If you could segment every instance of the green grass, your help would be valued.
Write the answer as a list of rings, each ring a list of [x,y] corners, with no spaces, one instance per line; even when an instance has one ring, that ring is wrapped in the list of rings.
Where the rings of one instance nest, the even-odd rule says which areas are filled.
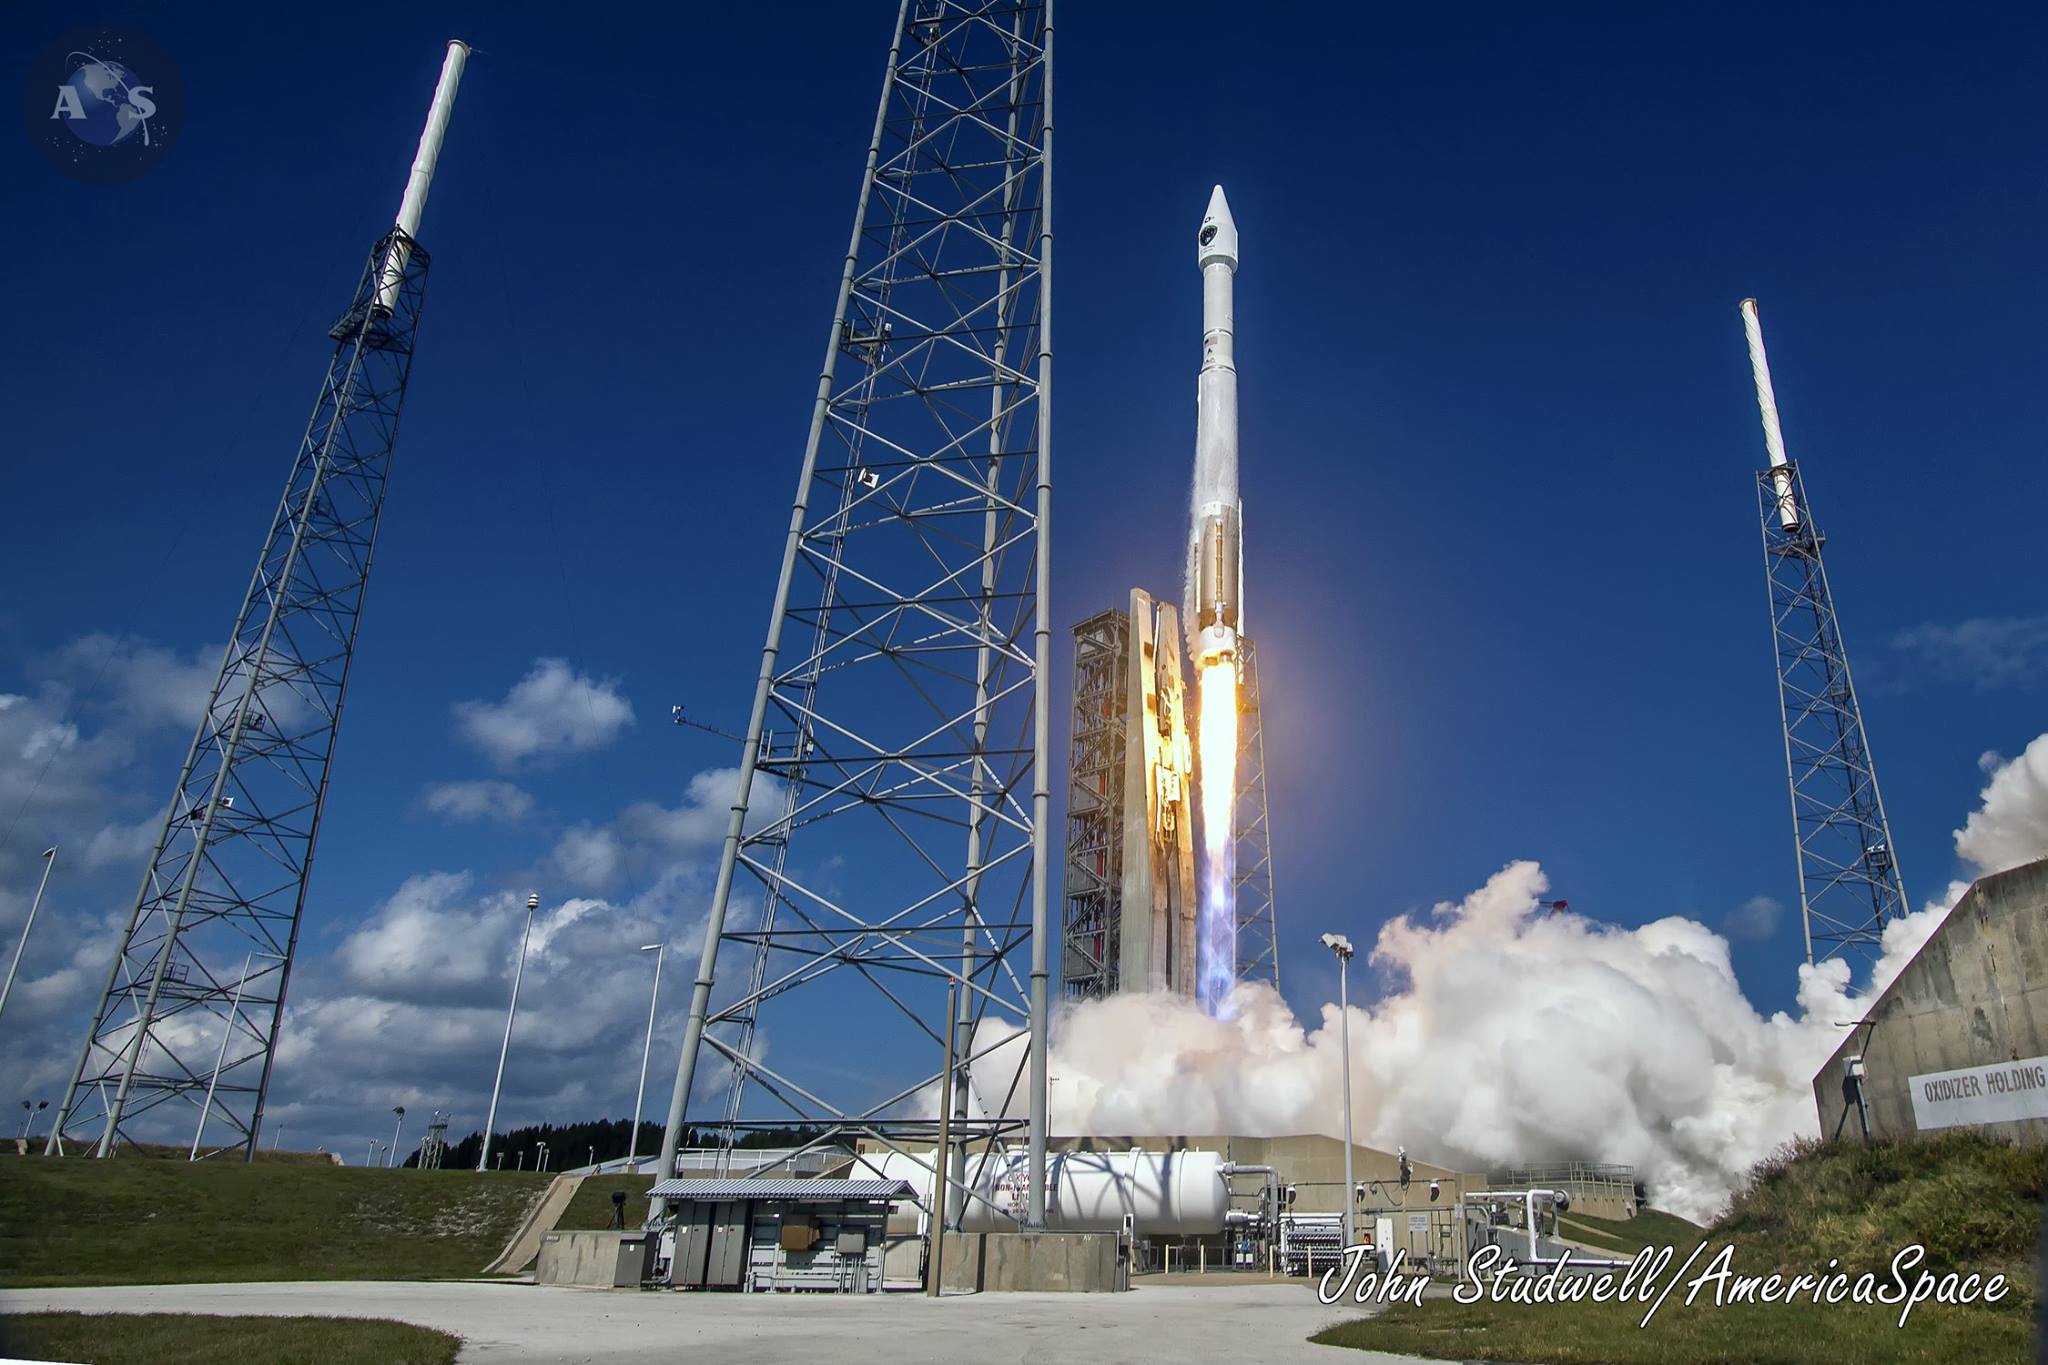
[[[1921,1242],[1928,1247],[1927,1269],[2030,1271],[2048,1176],[2048,1149],[2019,1147],[1967,1130],[1956,1130],[1913,1141],[1827,1144],[1811,1141],[1792,1144],[1757,1168],[1748,1189],[1738,1195],[1713,1231],[1752,1250],[1769,1266],[1824,1266],[1828,1258]]]
[[[38,1158],[0,1162],[0,1284],[11,1287],[326,1279],[420,1279],[474,1276],[499,1253],[547,1182],[546,1175],[344,1168],[323,1164],[229,1164]]]
[[[1314,1338],[1317,1342],[1442,1359],[1519,1361],[1527,1365],[1718,1365],[1722,1362],[1909,1361],[1959,1365],[2028,1360],[2035,1277],[2032,1259],[2048,1182],[2048,1150],[2022,1148],[1965,1130],[1909,1141],[1790,1145],[1759,1166],[1724,1216],[1704,1232],[1681,1219],[1649,1211],[1626,1223],[1565,1214],[1565,1235],[1632,1253],[1640,1244],[1674,1245],[1681,1261],[1702,1240],[1735,1246],[1735,1267],[1744,1272],[1826,1272],[1832,1258],[1851,1275],[1874,1270],[1885,1283],[1892,1254],[1916,1242],[1927,1247],[1927,1260],[1910,1272],[2005,1274],[2012,1289],[1995,1307],[1920,1303],[1904,1329],[1897,1328],[1898,1306],[1795,1303],[1683,1306],[1676,1290],[1647,1328],[1635,1325],[1645,1309],[1615,1304],[1520,1305],[1433,1300],[1334,1327]]]
[[[440,1331],[387,1320],[316,1317],[233,1317],[178,1314],[115,1314],[39,1313],[0,1316],[0,1352],[46,1360],[89,1361],[96,1365],[210,1365],[223,1360],[246,1365],[454,1365],[461,1339]]]
[[[189,1161],[190,1146],[124,1142],[115,1148],[113,1155],[118,1159],[147,1159]],[[262,1163],[305,1164],[332,1166],[337,1164],[329,1153],[322,1151],[277,1150],[265,1148],[257,1151],[257,1160]],[[39,1138],[30,1144],[30,1155],[40,1158],[43,1148],[43,1139]],[[240,1160],[239,1155],[222,1154],[208,1158],[217,1161]],[[83,1155],[73,1143],[68,1150],[69,1155]],[[202,1154],[216,1150],[210,1145],[202,1150]],[[15,1151],[11,1145],[6,1150],[11,1155]]]
[[[1613,1304],[1523,1305],[1429,1301],[1419,1307],[1398,1305],[1375,1317],[1333,1327],[1311,1338],[1318,1343],[1463,1361],[1513,1361],[1528,1365],[1805,1365],[1818,1359],[1845,1365],[1900,1361],[1940,1365],[1991,1365],[2029,1360],[2030,1321],[2026,1313],[1921,1304],[1903,1329],[1896,1327],[1897,1308],[1784,1304],[1685,1308],[1676,1292],[1646,1329],[1636,1326],[1645,1308]]]
[[[649,1205],[647,1194],[655,1177],[643,1175],[590,1176],[584,1180],[556,1226],[563,1230],[601,1230],[611,1226],[612,1212],[611,1193],[624,1190],[628,1196],[624,1210],[626,1228],[637,1229],[644,1224]]]

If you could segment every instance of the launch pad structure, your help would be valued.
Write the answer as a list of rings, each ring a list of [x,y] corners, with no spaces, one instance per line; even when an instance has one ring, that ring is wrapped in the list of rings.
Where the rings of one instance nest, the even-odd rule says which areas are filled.
[[[1149,989],[1196,995],[1196,891],[1192,834],[1198,775],[1190,758],[1178,612],[1134,588],[1128,610],[1105,610],[1075,626],[1061,965],[1063,998],[1073,1000]],[[1237,979],[1278,983],[1277,934],[1256,649],[1249,637],[1239,635],[1237,706],[1240,713],[1233,836],[1237,845]]]
[[[823,1130],[813,1147],[871,1140],[899,1153],[934,1149],[939,1123],[928,1101],[951,1071],[950,1164],[963,1171],[967,1146],[1024,1140],[1030,1154],[1019,1223],[1042,1223],[1050,935],[1047,925],[1049,570],[1045,532],[1050,504],[1052,4],[1017,0],[905,0],[897,15],[801,462],[661,1147],[661,1170],[671,1172],[684,1128],[716,1124],[728,1150],[752,1129],[805,1124]],[[771,1060],[759,1042],[770,1017],[804,1028],[837,1017],[886,1054],[915,1059],[900,1076],[867,1077],[824,1055],[796,1063]],[[1018,1064],[993,1094],[978,1094],[1003,1045]]]

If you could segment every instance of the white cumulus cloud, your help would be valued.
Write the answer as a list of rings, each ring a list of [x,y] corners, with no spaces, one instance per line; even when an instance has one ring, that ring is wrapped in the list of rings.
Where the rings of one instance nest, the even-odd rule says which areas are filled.
[[[615,689],[615,684],[575,672],[565,659],[543,657],[498,703],[470,700],[454,706],[459,734],[504,769],[528,760],[585,752],[607,746],[633,718],[632,705]]]
[[[445,782],[429,785],[422,794],[421,801],[426,810],[456,822],[493,821],[511,823],[524,819],[534,809],[534,799],[529,793],[512,783],[494,780]]]

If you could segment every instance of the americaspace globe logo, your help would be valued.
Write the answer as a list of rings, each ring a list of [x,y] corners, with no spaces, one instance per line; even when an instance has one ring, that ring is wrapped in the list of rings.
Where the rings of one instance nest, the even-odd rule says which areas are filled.
[[[75,30],[45,48],[31,69],[23,107],[29,135],[53,166],[76,179],[99,182],[125,181],[145,172],[167,153],[183,125],[183,93],[178,74],[168,55],[150,39],[135,31],[105,25]]]

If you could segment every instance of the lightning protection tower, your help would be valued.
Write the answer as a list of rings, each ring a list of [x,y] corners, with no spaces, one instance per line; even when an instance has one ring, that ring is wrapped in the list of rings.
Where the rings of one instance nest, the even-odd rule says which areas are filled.
[[[1769,461],[1756,477],[1779,689],[1807,959],[1810,964],[1849,954],[1871,965],[1881,956],[1883,927],[1907,911],[1899,869],[1822,559],[1825,538],[1814,524],[1798,467],[1786,454],[1755,299],[1740,304]]]
[[[1051,3],[904,0],[897,18],[804,449],[663,1140],[662,1170],[671,1171],[700,1077],[724,1082],[724,1144],[753,1129],[803,1122],[825,1130],[815,1145],[860,1139],[923,1159],[934,1143],[943,1057],[955,1058],[955,1168],[967,1144],[1029,1137],[1031,1177],[1018,1221],[1042,1221],[1047,953],[1049,567],[1044,532],[1050,501]],[[777,1019],[775,1057],[759,1042]]]
[[[148,1114],[173,1101],[192,1104],[253,1161],[390,465],[420,318],[429,259],[415,239],[468,50],[451,41],[395,225],[373,246],[348,309],[328,332],[336,346],[190,750],[184,761],[120,946],[48,1143],[54,1153],[72,1128],[94,1137],[101,1157]]]
[[[1238,704],[1240,711],[1237,769],[1238,788],[1233,806],[1235,850],[1235,900],[1237,920],[1237,970],[1239,981],[1265,981],[1279,987],[1276,909],[1273,891],[1270,816],[1261,712],[1259,656],[1251,637],[1240,635]]]

